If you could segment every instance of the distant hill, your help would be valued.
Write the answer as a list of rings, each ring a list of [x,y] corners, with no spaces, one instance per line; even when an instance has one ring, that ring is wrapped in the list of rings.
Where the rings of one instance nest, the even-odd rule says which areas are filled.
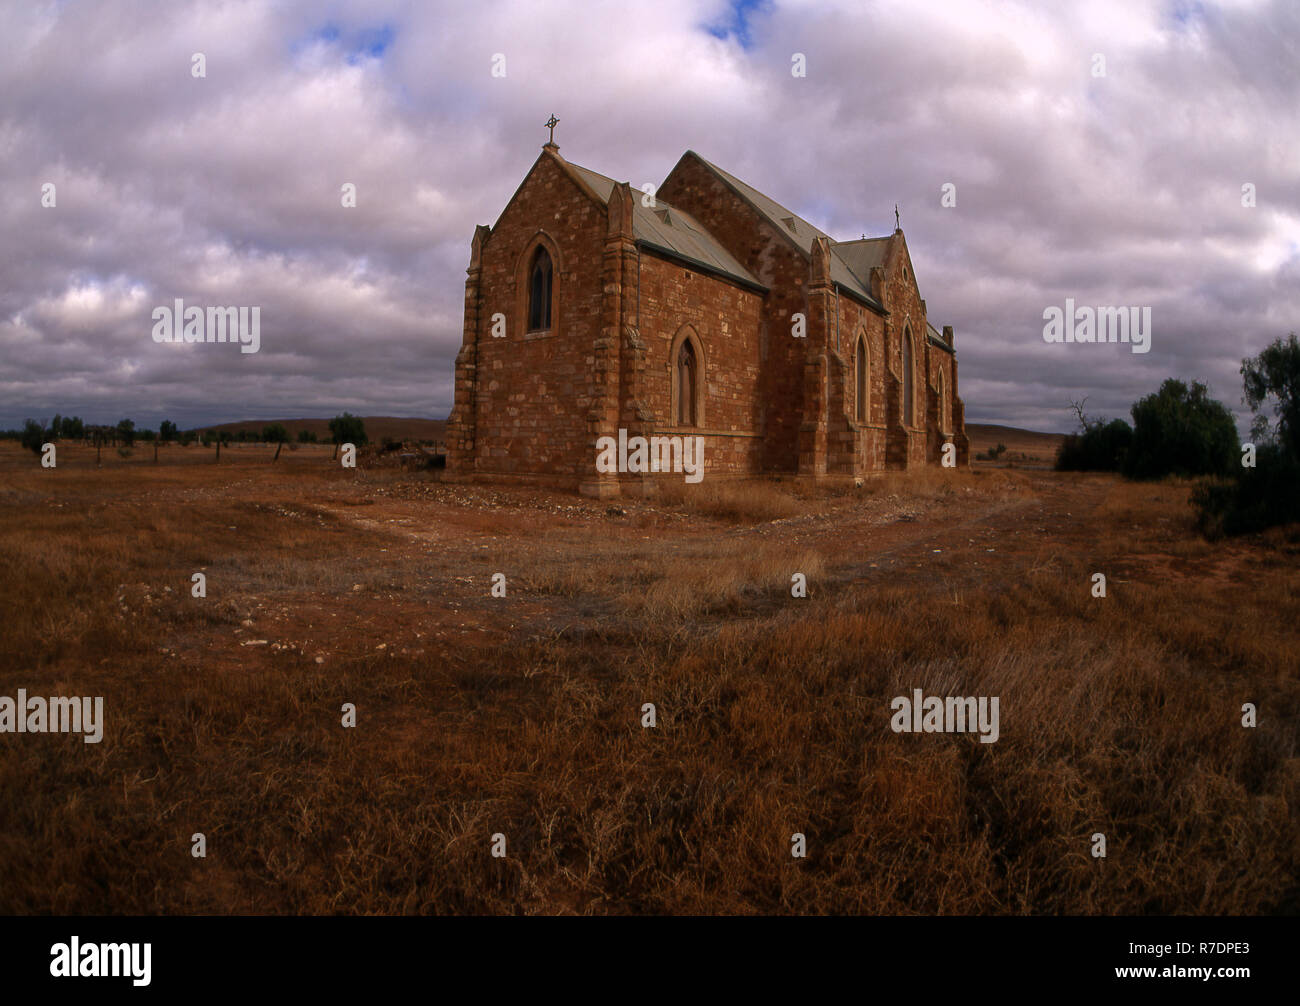
[[[1064,439],[1064,434],[1045,433],[1020,429],[1001,425],[966,423],[972,457],[984,453],[1000,444],[1004,444],[1007,449],[1002,460],[1017,460],[1051,465]]]
[[[368,416],[362,417],[367,436],[373,443],[388,438],[403,440],[423,440],[442,441],[445,435],[446,420],[401,417]],[[283,424],[292,439],[296,439],[298,432],[304,429],[315,433],[320,440],[324,441],[329,439],[329,418],[302,418],[298,419],[273,419],[240,421],[195,428],[200,434],[209,430],[217,432],[226,431],[237,433],[243,429],[260,433],[266,426],[276,422]]]

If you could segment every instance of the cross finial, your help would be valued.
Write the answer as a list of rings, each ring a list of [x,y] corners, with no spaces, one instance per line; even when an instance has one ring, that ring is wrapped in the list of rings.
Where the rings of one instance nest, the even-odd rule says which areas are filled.
[[[560,120],[552,114],[544,125],[550,129],[549,142],[553,146],[554,140],[554,128]]]
[[[901,229],[900,223],[899,208],[897,204],[895,206],[896,230]]]

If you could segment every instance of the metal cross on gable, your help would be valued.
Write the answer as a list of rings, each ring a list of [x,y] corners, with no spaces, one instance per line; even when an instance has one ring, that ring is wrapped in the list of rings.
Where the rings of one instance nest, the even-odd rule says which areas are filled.
[[[552,114],[544,125],[549,128],[550,132],[549,142],[553,145],[554,137],[554,128],[560,120]]]

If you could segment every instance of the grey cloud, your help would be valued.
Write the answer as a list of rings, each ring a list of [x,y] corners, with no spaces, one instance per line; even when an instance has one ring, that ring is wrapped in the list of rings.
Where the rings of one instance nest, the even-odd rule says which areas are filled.
[[[451,366],[460,341],[464,270],[474,224],[493,222],[539,150],[548,113],[562,118],[556,138],[572,160],[637,184],[660,181],[686,148],[694,148],[843,239],[889,232],[897,201],[932,321],[956,326],[967,419],[1065,430],[1071,398],[1115,416],[1167,376],[1204,379],[1241,416],[1239,359],[1300,325],[1299,7],[1288,2],[1200,5],[1125,3],[921,5],[769,4],[749,13],[749,47],[703,29],[729,20],[726,3],[668,0],[643,18],[621,6],[563,2],[447,6],[412,3],[244,4],[163,5],[121,2],[6,10],[0,46],[0,426],[59,411],[98,420],[201,422],[356,411],[444,417],[451,405]],[[203,305],[261,305],[263,350],[251,358],[227,347],[159,347],[149,339],[151,308],[179,296]],[[1153,307],[1153,352],[1137,357],[1122,347],[1048,346],[1041,338],[1043,308],[1076,302]],[[342,182],[359,186],[355,211],[338,205]],[[58,184],[58,209],[38,205],[44,181]],[[206,54],[208,78],[190,78],[190,54]],[[939,207],[942,183],[957,184],[957,208]],[[807,54],[808,77],[790,77],[793,51]],[[363,45],[382,28],[390,43],[375,57]],[[1241,208],[1242,183],[1257,185],[1258,207]],[[1092,53],[1107,55],[1107,77],[1090,76]],[[506,54],[507,78],[490,76],[492,54]]]

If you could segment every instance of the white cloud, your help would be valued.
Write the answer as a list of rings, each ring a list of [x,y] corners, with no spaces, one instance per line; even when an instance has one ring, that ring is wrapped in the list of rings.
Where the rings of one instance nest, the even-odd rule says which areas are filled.
[[[736,23],[727,3],[668,0],[652,10],[574,2],[431,5],[409,2],[308,4],[214,3],[165,6],[127,1],[8,10],[0,40],[1,345],[0,376],[4,426],[58,411],[105,422],[129,414],[144,424],[377,410],[443,417],[449,408],[470,234],[475,224],[493,222],[546,139],[540,123],[554,111],[565,157],[636,184],[660,181],[686,148],[693,148],[843,238],[891,230],[897,201],[933,322],[955,325],[968,418],[1061,429],[1072,397],[1116,416],[1167,376],[1209,379],[1221,399],[1239,410],[1238,359],[1300,325],[1298,142],[1300,135],[1300,14],[1292,2],[1212,4],[1080,0],[1074,3],[772,3],[747,11],[747,46],[705,28]],[[252,358],[212,352],[162,353],[149,337],[149,308],[175,298],[262,306],[264,350]],[[1152,352],[1139,360],[1119,347],[1048,347],[1041,341],[1042,309],[1067,297],[1096,304],[1151,304],[1156,328]],[[57,209],[38,205],[42,182],[58,184]],[[957,209],[938,206],[943,182],[958,185]],[[791,52],[807,54],[808,78],[790,77]],[[359,186],[355,211],[338,204],[343,182]],[[190,77],[190,54],[205,53],[208,77]],[[1258,207],[1240,207],[1242,183],[1257,185]],[[491,77],[491,56],[507,55],[507,78]],[[1106,55],[1106,77],[1091,76],[1093,53]]]

